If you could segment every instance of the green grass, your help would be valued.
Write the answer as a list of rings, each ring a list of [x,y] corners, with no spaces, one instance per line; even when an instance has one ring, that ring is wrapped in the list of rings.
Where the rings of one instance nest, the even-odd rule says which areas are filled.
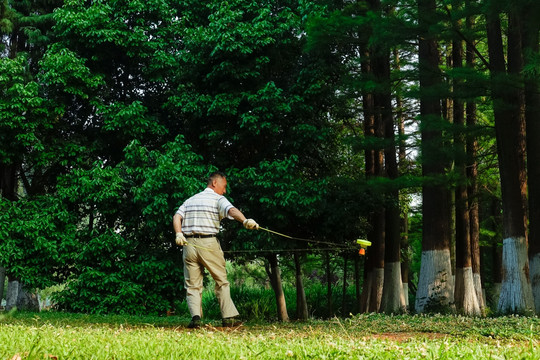
[[[272,323],[250,322],[237,329],[227,329],[217,328],[218,322],[208,321],[206,327],[194,331],[184,328],[189,319],[174,316],[162,317],[95,316],[49,312],[35,313],[0,314],[0,359],[224,359],[254,359],[407,359],[540,359],[540,319],[536,317],[471,318],[456,316],[388,316],[376,314],[367,314],[344,320],[312,321],[301,323]]]

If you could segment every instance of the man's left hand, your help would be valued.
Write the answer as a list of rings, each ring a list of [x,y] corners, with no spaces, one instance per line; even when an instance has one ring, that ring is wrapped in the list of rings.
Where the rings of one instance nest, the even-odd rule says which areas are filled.
[[[176,236],[175,241],[178,246],[182,246],[187,245],[187,241],[185,237],[182,232],[178,232],[180,233],[176,233]]]
[[[251,230],[260,228],[259,227],[259,225],[252,219],[247,219],[243,221],[243,224],[246,229],[250,229]]]

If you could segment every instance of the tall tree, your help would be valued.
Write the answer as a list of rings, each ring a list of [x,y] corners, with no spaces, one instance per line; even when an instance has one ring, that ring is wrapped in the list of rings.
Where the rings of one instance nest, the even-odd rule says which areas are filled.
[[[371,228],[367,235],[368,240],[373,244],[371,251],[368,253],[365,267],[361,306],[363,312],[378,312],[381,304],[384,279],[385,216],[383,204],[378,203],[369,215]],[[370,90],[364,89],[362,95],[364,125],[364,136],[370,145],[366,147],[365,154],[365,174],[368,181],[372,181],[375,178],[383,175],[383,153],[380,148],[376,139],[382,140],[384,133],[384,129],[381,116],[377,116],[375,97],[374,93]],[[371,79],[373,76],[373,61],[374,57],[371,51],[367,49],[366,44],[362,44],[362,51],[361,72],[364,79]]]
[[[410,200],[405,189],[400,197],[401,201],[401,222],[400,226],[401,240],[401,272],[403,287],[403,293],[405,301],[407,309],[409,305],[409,279],[410,261],[408,233],[409,221],[409,210]],[[408,172],[407,147],[406,141],[405,110],[405,104],[401,93],[398,89],[395,96],[396,108],[396,114],[398,134],[399,143],[398,152],[399,165],[398,170],[401,174]],[[397,48],[393,50],[394,58],[394,66],[398,72],[401,70],[399,50]]]
[[[450,195],[444,180],[445,173],[448,163],[444,150],[446,141],[443,137],[443,128],[446,124],[442,118],[440,88],[442,81],[439,66],[439,54],[436,34],[433,26],[437,21],[438,17],[436,1],[432,0],[418,0],[419,51],[420,113],[422,143],[421,147],[422,171],[425,183],[423,187],[422,198],[423,225],[421,266],[415,307],[418,312],[424,312],[436,309],[447,308],[454,302],[454,289],[452,269],[450,258]]]
[[[459,72],[463,65],[463,40],[457,37],[452,42],[452,65],[457,74],[453,79],[453,121],[455,129],[454,143],[455,149],[455,170],[459,179],[455,191],[456,245],[455,301],[457,310],[467,315],[481,315],[480,307],[475,288],[472,266],[472,248],[471,243],[469,203],[467,190],[466,155],[465,109],[462,92],[463,81]],[[457,31],[461,31],[462,19],[452,19],[452,25]],[[454,16],[459,16],[460,7],[458,1],[453,1]]]
[[[503,313],[529,312],[534,306],[528,268],[526,225],[526,217],[524,197],[525,184],[524,175],[525,171],[522,117],[522,98],[520,94],[519,73],[522,67],[520,39],[519,34],[519,21],[516,13],[510,13],[508,21],[508,69],[506,68],[500,19],[498,14],[502,9],[498,8],[492,3],[486,12],[487,24],[488,48],[491,68],[490,73],[492,80],[492,94],[495,122],[503,207],[503,258],[502,262],[503,272],[502,286],[498,306],[498,310]]]
[[[471,130],[475,128],[477,124],[477,108],[475,99],[468,99],[466,105],[466,126],[468,135],[466,139],[466,146],[467,162],[466,166],[467,190],[467,197],[469,204],[470,235],[473,279],[477,297],[479,304],[481,313],[485,314],[485,302],[481,278],[480,265],[480,228],[479,205],[478,174],[478,162],[477,158],[478,150],[478,140],[476,136],[470,134]],[[469,69],[474,69],[475,61],[475,45],[469,40],[466,46],[466,64]],[[466,19],[466,27],[468,31],[472,31],[475,24],[474,15],[469,15]],[[467,11],[471,3],[468,0],[465,5]]]
[[[399,189],[394,185],[386,191],[385,214],[385,227],[384,240],[385,244],[383,286],[379,311],[387,313],[400,313],[405,311],[405,300],[401,278],[400,247],[401,240],[400,233],[400,216]],[[390,47],[382,42],[373,46],[371,52],[371,59],[373,78],[377,85],[374,92],[374,99],[375,121],[381,124],[384,141],[384,169],[387,177],[395,181],[398,177],[398,166],[396,158],[396,145],[394,127],[394,118],[392,108],[392,92],[390,56]],[[379,0],[370,0],[371,10],[378,19],[377,23],[383,27],[387,23],[384,18],[390,10],[383,8]],[[377,33],[383,30],[373,23],[373,32]]]
[[[367,235],[368,239],[373,245],[367,257],[362,296],[362,311],[367,312],[378,312],[381,304],[384,279],[384,257],[385,239],[384,235],[385,221],[384,209],[382,204],[378,204],[369,216],[371,225],[371,228]],[[374,97],[369,93],[363,95],[364,113],[364,131],[366,137],[382,137],[382,124],[380,124],[381,117],[375,116],[375,110]],[[366,176],[368,180],[377,176],[382,176],[383,162],[382,157],[383,153],[377,148],[368,148],[366,151]]]
[[[524,60],[524,79],[526,131],[528,188],[529,214],[529,254],[530,276],[536,312],[540,315],[540,223],[536,220],[540,218],[540,151],[540,123],[538,116],[540,109],[540,78],[537,70],[540,66],[538,58],[539,52],[539,42],[540,20],[536,15],[540,10],[538,2],[530,1],[520,1],[521,9],[519,13],[523,23],[522,53]]]

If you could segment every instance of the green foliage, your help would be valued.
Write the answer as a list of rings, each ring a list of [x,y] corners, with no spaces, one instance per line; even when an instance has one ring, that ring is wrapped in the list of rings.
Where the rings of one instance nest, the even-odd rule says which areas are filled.
[[[43,106],[44,99],[39,96],[39,87],[36,82],[32,81],[26,65],[27,58],[22,55],[14,59],[0,58],[0,144],[0,162],[6,164],[20,161],[24,152],[28,149],[43,151],[43,145],[41,140],[38,136],[40,130],[49,126]]]
[[[266,161],[262,162],[256,167],[242,169],[239,173],[233,175],[238,187],[242,188],[242,197],[250,202],[253,208],[260,207],[260,217],[270,222],[282,222],[294,213],[299,218],[312,216],[317,210],[315,205],[325,193],[326,179],[304,179],[298,174],[299,160],[297,156],[293,156],[284,160]],[[284,209],[280,212],[274,212],[276,208]],[[263,209],[268,209],[265,213]]]
[[[99,74],[93,74],[86,64],[84,59],[80,58],[77,54],[72,51],[57,44],[53,44],[48,50],[40,62],[41,69],[40,80],[47,84],[49,91],[54,89],[58,92],[76,96],[82,99],[88,99],[90,93],[99,89],[105,86],[103,76]]]
[[[326,176],[333,171],[332,157],[323,153],[334,146],[333,129],[327,125],[326,110],[331,105],[330,70],[317,58],[303,52],[305,20],[313,13],[322,10],[315,5],[285,1],[278,3],[236,1],[223,3],[145,1],[115,2],[70,0],[54,11],[54,43],[31,60],[40,83],[30,83],[34,92],[44,96],[36,105],[53,124],[38,134],[35,121],[19,132],[36,137],[23,144],[26,148],[41,139],[47,143],[39,157],[27,158],[24,167],[30,178],[24,189],[33,194],[43,194],[62,203],[72,217],[64,222],[71,228],[65,263],[70,280],[57,299],[63,308],[86,312],[162,312],[172,307],[181,294],[179,254],[172,240],[170,217],[181,202],[201,188],[204,175],[217,168],[230,170],[234,199],[246,212],[266,223],[279,223],[288,220],[281,228],[299,227],[318,211],[327,183]],[[6,262],[29,257],[32,253],[24,252],[18,257],[10,253],[5,254]],[[23,159],[24,150],[12,151]],[[28,32],[37,40],[40,34]]]
[[[61,307],[72,310],[93,313],[115,312],[133,314],[151,313],[159,315],[174,307],[182,296],[180,251],[174,243],[171,220],[176,208],[202,184],[201,180],[207,173],[207,168],[199,164],[200,158],[178,137],[175,142],[165,145],[161,150],[149,150],[136,141],[126,148],[124,161],[115,166],[108,166],[103,163],[97,163],[87,170],[75,169],[63,179],[58,190],[61,197],[78,215],[78,224],[87,224],[77,230],[78,244],[72,271],[73,275],[66,288],[56,299]]]
[[[203,157],[222,169],[255,167],[264,162],[282,161],[294,154],[301,154],[300,161],[304,163],[316,157],[330,134],[329,128],[325,128],[324,109],[329,103],[327,98],[331,89],[320,85],[328,75],[326,69],[308,54],[303,54],[302,49],[305,39],[302,30],[304,18],[313,10],[300,3],[284,1],[283,4],[238,0],[226,3],[215,1],[202,5],[194,5],[185,12],[183,19],[182,48],[174,54],[177,65],[171,80],[174,87],[168,97],[167,107],[181,119],[186,138]],[[284,68],[283,63],[291,64]]]
[[[0,265],[8,269],[9,275],[17,278],[30,287],[44,288],[59,282],[65,281],[70,272],[72,257],[76,245],[75,238],[76,225],[73,216],[65,205],[59,199],[50,197],[38,197],[23,199],[16,202],[0,199],[0,248]]]

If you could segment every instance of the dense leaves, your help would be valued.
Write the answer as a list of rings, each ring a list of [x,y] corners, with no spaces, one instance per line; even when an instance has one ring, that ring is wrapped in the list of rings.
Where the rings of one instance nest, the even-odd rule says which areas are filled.
[[[29,200],[24,199],[16,202],[1,199],[0,204],[0,239],[0,263],[9,269],[9,274],[13,275],[32,287],[44,288],[66,280],[71,274],[72,257],[77,245],[74,236],[76,229],[75,220],[67,207],[60,200],[50,197],[40,197]]]
[[[26,151],[43,151],[43,145],[38,137],[39,131],[52,125],[47,122],[47,114],[44,108],[44,100],[39,95],[39,85],[31,79],[26,66],[27,57],[21,56],[14,59],[0,58],[0,141],[3,145],[0,149],[0,162],[5,163],[19,162]]]
[[[174,308],[181,299],[182,291],[180,250],[175,244],[170,222],[175,208],[186,198],[198,189],[208,170],[200,161],[200,157],[192,152],[179,136],[175,141],[167,144],[160,150],[149,150],[134,140],[125,150],[124,160],[112,167],[102,163],[96,163],[89,169],[76,169],[64,177],[58,190],[59,195],[77,214],[80,227],[76,233],[77,244],[71,278],[58,300],[61,306],[71,310],[87,312],[160,313]]]

